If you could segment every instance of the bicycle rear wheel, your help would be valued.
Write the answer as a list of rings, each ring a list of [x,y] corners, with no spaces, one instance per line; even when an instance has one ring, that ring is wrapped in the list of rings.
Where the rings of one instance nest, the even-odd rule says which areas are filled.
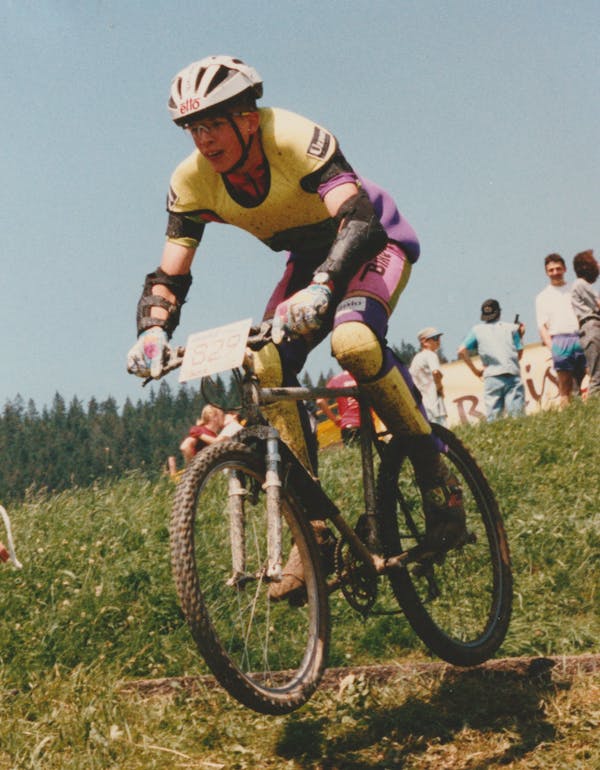
[[[512,578],[508,545],[500,513],[492,491],[484,475],[469,452],[455,435],[442,427],[433,425],[434,432],[448,447],[445,461],[462,486],[467,528],[471,538],[464,546],[450,551],[438,559],[390,572],[389,576],[395,596],[413,629],[431,651],[448,662],[463,666],[476,665],[490,658],[500,646],[506,635],[510,619],[512,602]],[[392,556],[421,543],[426,531],[421,495],[411,463],[392,447],[380,469],[378,480],[378,498],[386,556]]]
[[[197,647],[218,681],[237,700],[260,713],[277,714],[288,713],[306,702],[318,685],[325,663],[328,644],[329,622],[327,593],[321,571],[318,550],[309,524],[300,513],[292,494],[282,488],[282,536],[284,565],[293,542],[297,546],[303,565],[306,584],[306,602],[301,606],[291,606],[288,601],[271,601],[268,595],[269,583],[265,577],[267,560],[267,528],[264,461],[258,452],[237,441],[222,441],[198,453],[186,471],[178,487],[171,518],[171,556],[173,573],[181,605]],[[245,542],[245,563],[240,571],[239,554],[232,556],[230,521],[232,504],[237,512],[238,538],[243,534]],[[232,581],[232,561],[236,563],[237,577]],[[232,478],[236,485],[232,493]]]

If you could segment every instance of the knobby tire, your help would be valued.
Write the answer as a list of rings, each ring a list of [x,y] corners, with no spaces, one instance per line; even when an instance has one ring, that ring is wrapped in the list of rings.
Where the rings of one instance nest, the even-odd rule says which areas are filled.
[[[283,565],[294,542],[302,558],[306,584],[306,599],[300,606],[290,604],[287,600],[273,601],[268,597],[269,584],[264,578],[267,546],[264,454],[236,440],[226,440],[214,444],[198,453],[187,468],[177,488],[170,525],[172,570],[182,609],[199,652],[218,681],[236,700],[259,713],[284,715],[305,704],[318,686],[325,665],[329,638],[329,615],[327,593],[322,574],[317,546],[310,525],[300,511],[295,491],[282,486]],[[227,585],[232,572],[228,511],[228,479],[233,472],[241,481],[246,494],[234,498],[243,499],[248,573],[254,576],[242,585]]]
[[[434,559],[417,569],[414,565],[390,573],[390,580],[394,594],[413,629],[430,650],[447,662],[462,666],[475,666],[492,657],[504,640],[509,625],[512,602],[512,577],[508,544],[501,516],[493,493],[483,473],[467,449],[452,432],[434,424],[433,431],[447,447],[445,462],[461,483],[468,529],[472,541],[455,550],[450,550],[437,564]],[[416,546],[423,537],[425,530],[421,496],[410,461],[392,444],[380,469],[377,490],[384,546],[387,557]]]

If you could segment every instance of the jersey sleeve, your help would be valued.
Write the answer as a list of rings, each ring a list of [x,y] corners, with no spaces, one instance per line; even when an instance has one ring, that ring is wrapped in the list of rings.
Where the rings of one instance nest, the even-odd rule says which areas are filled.
[[[518,352],[524,349],[523,341],[521,336],[519,332],[519,325],[514,325],[512,331],[512,336],[515,348]]]
[[[166,207],[168,214],[168,219],[166,232],[167,240],[189,248],[196,248],[201,240],[206,223],[212,221],[222,221],[218,215],[211,209],[208,195],[203,194],[203,176],[206,172],[206,162],[199,153],[194,152],[178,165],[171,177]]]
[[[427,351],[431,354],[429,358],[429,362],[430,368],[432,373],[437,371],[441,371],[441,366],[439,357],[437,353],[433,351]]]
[[[461,346],[472,352],[476,352],[478,347],[477,343],[477,339],[472,329],[464,339]]]
[[[351,182],[357,183],[358,179],[354,171],[339,148],[338,148],[329,161],[316,171],[303,178],[301,182],[302,188],[308,192],[314,193],[317,192],[322,199],[329,191],[340,184]]]
[[[336,138],[330,131],[307,118],[279,108],[261,110],[261,128],[265,144],[273,147],[295,173],[299,173],[302,188],[307,192],[315,193],[320,183],[321,175],[325,173],[338,152],[338,144]],[[277,162],[272,157],[271,162]]]

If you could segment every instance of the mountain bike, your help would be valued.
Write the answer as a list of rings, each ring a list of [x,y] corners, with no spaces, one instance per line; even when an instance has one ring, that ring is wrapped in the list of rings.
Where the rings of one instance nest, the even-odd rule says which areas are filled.
[[[384,599],[389,612],[402,613],[427,648],[445,661],[460,666],[474,666],[493,656],[506,636],[511,613],[512,581],[508,543],[496,500],[487,480],[468,450],[450,430],[432,424],[433,433],[444,445],[445,461],[461,484],[468,534],[460,546],[446,552],[431,550],[426,543],[422,498],[411,461],[411,436],[398,438],[376,431],[368,400],[358,385],[352,388],[260,387],[252,367],[252,351],[266,343],[268,329],[249,337],[242,367],[232,370],[246,426],[233,438],[214,443],[194,456],[177,486],[170,524],[171,563],[178,596],[195,644],[219,683],[238,701],[261,714],[285,714],[303,705],[316,690],[326,665],[330,630],[329,594],[337,590],[364,619],[379,612]],[[357,397],[361,411],[360,451],[363,498],[360,510],[345,515],[264,418],[260,407],[284,399],[305,400],[343,396]],[[293,545],[302,562],[305,583],[300,596],[276,601],[270,597],[269,586],[279,581]],[[327,565],[310,521],[325,520],[336,532]],[[201,380],[205,399],[214,403],[211,377]],[[167,369],[181,365],[181,358],[175,355]]]

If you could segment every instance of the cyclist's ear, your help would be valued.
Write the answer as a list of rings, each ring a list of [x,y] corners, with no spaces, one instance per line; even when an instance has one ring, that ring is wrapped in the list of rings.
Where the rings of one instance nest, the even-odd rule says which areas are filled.
[[[254,134],[258,131],[260,124],[260,116],[258,111],[251,111],[243,116],[244,122],[244,126],[249,136]]]

